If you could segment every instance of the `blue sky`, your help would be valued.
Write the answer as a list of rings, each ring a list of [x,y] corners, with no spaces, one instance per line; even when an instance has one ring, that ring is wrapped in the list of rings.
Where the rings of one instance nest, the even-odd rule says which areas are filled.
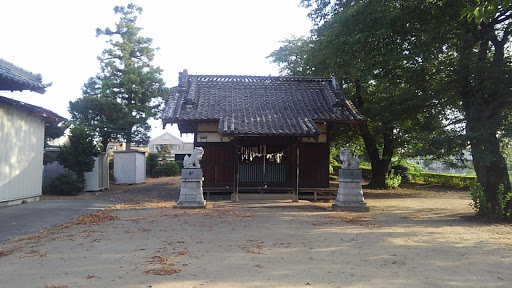
[[[31,72],[42,74],[44,83],[53,82],[44,95],[29,92],[15,93],[1,91],[0,95],[12,98],[49,109],[65,117],[69,117],[67,110],[68,102],[81,97],[81,86],[99,71],[99,63],[96,58],[106,46],[104,38],[94,36],[96,28],[113,27],[118,18],[114,15],[113,8],[117,5],[125,5],[132,2],[142,7],[144,11],[139,17],[138,26],[143,28],[142,35],[153,38],[155,47],[159,47],[154,64],[164,69],[163,78],[169,87],[177,85],[178,73],[186,68],[192,74],[267,75],[277,75],[279,69],[265,58],[274,50],[279,48],[281,41],[292,36],[308,35],[311,26],[306,10],[298,5],[301,0],[229,0],[163,1],[153,0],[137,1],[91,0],[87,1],[41,0],[4,1],[0,6],[2,13],[0,20],[3,42],[0,46],[0,57]],[[152,138],[163,133],[160,121],[152,121]],[[168,127],[169,132],[179,136],[177,127]]]

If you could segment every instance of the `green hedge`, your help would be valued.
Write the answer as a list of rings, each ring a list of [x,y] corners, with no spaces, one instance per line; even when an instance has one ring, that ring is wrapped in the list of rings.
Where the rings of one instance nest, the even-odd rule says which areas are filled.
[[[178,175],[180,173],[180,169],[179,165],[174,162],[164,162],[153,169],[152,173],[152,177],[156,178],[161,177],[166,177]]]
[[[409,172],[406,174],[410,175],[411,182],[419,182],[431,184],[438,184],[454,188],[464,188],[469,189],[472,182],[476,181],[476,176],[470,176],[454,174],[428,173],[430,172]],[[361,166],[360,169],[362,170],[363,178],[367,179],[371,179],[372,176],[370,167]],[[335,173],[332,178],[337,178],[338,173],[340,166],[333,166]]]
[[[469,176],[453,174],[430,173],[428,172],[410,172],[412,182],[421,182],[431,184],[439,184],[450,187],[455,188],[470,188],[471,184],[476,180],[476,176]]]
[[[439,173],[419,172],[407,172],[410,177],[412,182],[421,182],[431,184],[438,184],[454,188],[465,188],[469,189],[472,182],[476,181],[476,176],[470,176],[455,174],[443,174]],[[371,167],[361,166],[360,169],[362,170],[363,178],[367,179],[371,179]],[[333,169],[335,174],[332,176],[337,177],[341,165],[333,165]]]

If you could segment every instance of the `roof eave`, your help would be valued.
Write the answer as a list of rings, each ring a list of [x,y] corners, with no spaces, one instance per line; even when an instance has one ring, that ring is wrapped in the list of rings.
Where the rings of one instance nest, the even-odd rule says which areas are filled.
[[[296,133],[247,133],[227,132],[220,132],[218,133],[222,136],[229,137],[259,137],[272,136],[277,137],[275,136],[290,137],[314,137],[314,138],[318,137],[321,133],[302,133],[304,134]]]

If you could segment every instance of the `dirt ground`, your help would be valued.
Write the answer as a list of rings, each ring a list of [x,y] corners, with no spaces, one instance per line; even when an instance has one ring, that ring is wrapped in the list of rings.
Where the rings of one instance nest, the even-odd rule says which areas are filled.
[[[235,203],[226,201],[210,202],[208,209],[190,210],[173,208],[179,195],[179,177],[149,179],[144,185],[116,186],[100,195],[79,197],[96,197],[113,200],[118,204],[106,210],[84,215],[71,222],[7,242],[0,246],[0,287],[512,287],[512,224],[492,223],[477,219],[471,207],[469,193],[464,191],[451,191],[436,187],[416,185],[389,191],[364,190],[366,200],[371,211],[367,213],[332,212],[329,203],[276,201],[244,202]]]

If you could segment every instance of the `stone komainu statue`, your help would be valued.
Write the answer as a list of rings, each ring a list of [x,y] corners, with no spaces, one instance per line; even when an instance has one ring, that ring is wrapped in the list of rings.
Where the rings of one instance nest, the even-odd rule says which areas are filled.
[[[351,150],[347,148],[341,148],[340,151],[340,158],[342,162],[342,169],[358,169],[359,167],[360,162],[358,156],[354,156]]]
[[[187,154],[184,158],[184,160],[183,162],[184,168],[200,168],[200,164],[199,162],[202,158],[203,153],[204,155],[204,151],[202,147],[195,147],[192,152],[190,158]]]

